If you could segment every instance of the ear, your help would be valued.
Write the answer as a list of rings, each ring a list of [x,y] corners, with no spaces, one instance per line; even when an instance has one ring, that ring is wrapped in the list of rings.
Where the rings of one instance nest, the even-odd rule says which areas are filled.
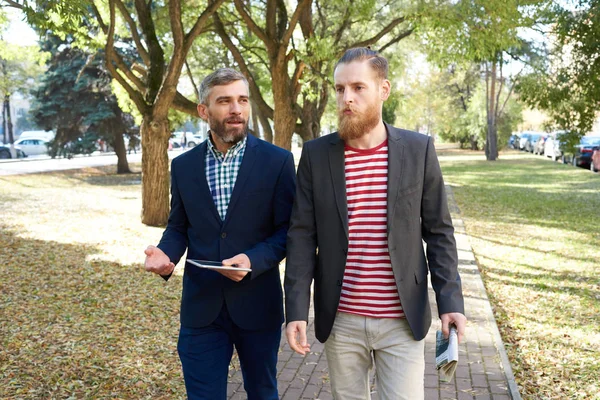
[[[385,79],[381,81],[380,90],[380,97],[382,101],[386,101],[390,95],[391,91],[391,84],[389,80]]]
[[[197,108],[198,114],[204,121],[208,121],[208,119],[207,106],[204,104],[198,104]]]

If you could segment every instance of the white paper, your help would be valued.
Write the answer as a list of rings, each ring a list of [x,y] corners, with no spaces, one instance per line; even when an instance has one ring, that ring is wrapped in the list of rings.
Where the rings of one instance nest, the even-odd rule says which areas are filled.
[[[230,270],[250,272],[252,270],[248,268],[242,268],[234,266],[225,266],[218,262],[203,260],[199,260],[187,259],[187,262],[198,267],[202,268],[218,270]]]

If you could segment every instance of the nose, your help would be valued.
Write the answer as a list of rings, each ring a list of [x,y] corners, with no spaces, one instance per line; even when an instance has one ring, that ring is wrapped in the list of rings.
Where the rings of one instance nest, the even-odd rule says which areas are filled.
[[[230,113],[233,114],[240,114],[241,112],[241,106],[239,102],[237,101],[232,101],[230,104]]]
[[[344,90],[343,96],[342,99],[344,103],[345,104],[349,104],[353,102],[353,99],[352,94],[350,90]]]

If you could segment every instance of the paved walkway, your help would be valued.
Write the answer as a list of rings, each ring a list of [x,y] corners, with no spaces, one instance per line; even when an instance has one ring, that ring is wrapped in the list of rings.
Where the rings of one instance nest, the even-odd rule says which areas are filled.
[[[434,358],[435,332],[442,325],[435,318],[426,340],[425,400],[521,400],[520,396],[505,352],[485,289],[475,262],[474,256],[460,216],[460,212],[453,198],[451,188],[448,188],[448,197],[456,232],[459,260],[459,270],[462,278],[466,312],[469,322],[467,328],[466,340],[459,347],[459,363],[454,379],[449,383],[441,382],[436,371]],[[323,345],[315,339],[311,314],[309,325],[309,341],[311,345],[311,353],[303,357],[291,351],[283,334],[278,366],[278,382],[280,398],[284,400],[307,399],[316,399],[325,400],[332,399],[328,377],[327,364]],[[228,387],[229,399],[246,399],[239,367],[234,364],[230,370],[230,378]],[[433,292],[430,287],[430,298],[434,307],[433,316],[437,315]],[[375,382],[372,395],[373,400],[378,400]]]

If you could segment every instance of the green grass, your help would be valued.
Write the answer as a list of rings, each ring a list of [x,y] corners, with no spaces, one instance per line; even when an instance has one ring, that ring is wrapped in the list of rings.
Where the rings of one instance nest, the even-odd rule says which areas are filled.
[[[48,174],[0,177],[0,276],[0,399],[110,399],[119,398],[142,399],[185,399],[185,391],[178,357],[175,350],[178,332],[181,277],[174,277],[168,283],[142,270],[143,248],[159,240],[162,230],[141,225],[139,215],[141,204],[139,174],[118,176],[101,168]]]
[[[440,159],[447,184],[452,186],[498,322],[523,399],[600,399],[600,174],[552,162],[539,157],[510,152],[502,154],[496,162],[487,162],[482,155],[471,152],[440,152]]]

